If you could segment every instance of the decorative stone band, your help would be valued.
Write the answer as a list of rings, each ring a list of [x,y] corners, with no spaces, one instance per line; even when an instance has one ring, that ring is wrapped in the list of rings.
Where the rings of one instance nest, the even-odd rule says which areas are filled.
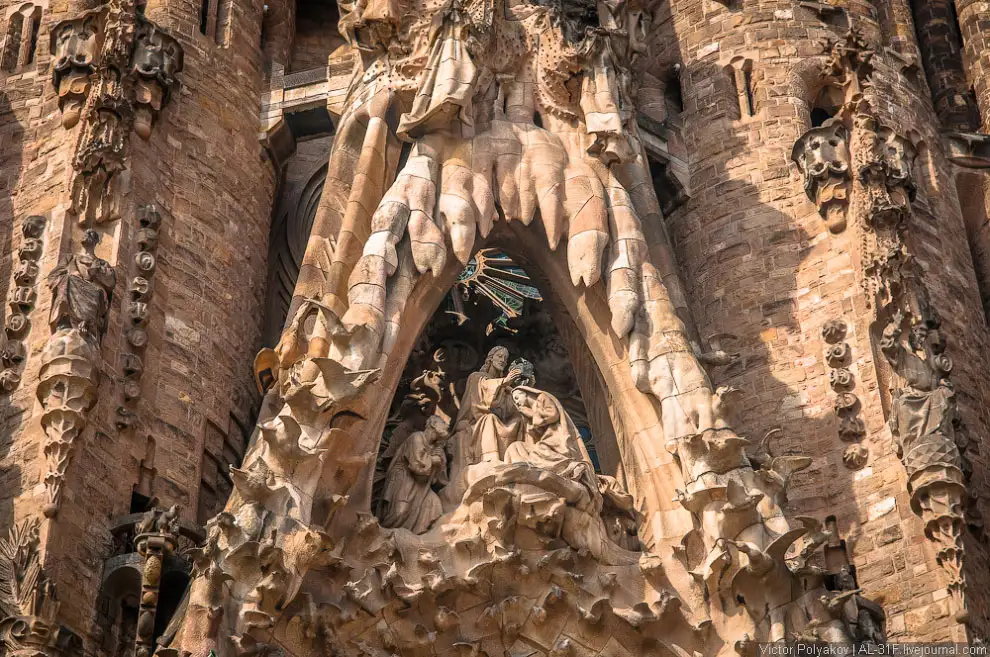
[[[124,378],[122,382],[122,403],[117,407],[115,424],[120,432],[129,429],[137,419],[136,407],[141,393],[141,381],[144,370],[143,353],[148,341],[147,326],[150,315],[150,301],[152,297],[154,275],[157,264],[156,254],[159,242],[159,232],[161,216],[152,205],[138,207],[138,228],[134,242],[139,250],[134,257],[133,275],[128,285],[128,295],[123,304],[123,315],[127,326],[125,336],[130,349],[121,355],[122,371]]]

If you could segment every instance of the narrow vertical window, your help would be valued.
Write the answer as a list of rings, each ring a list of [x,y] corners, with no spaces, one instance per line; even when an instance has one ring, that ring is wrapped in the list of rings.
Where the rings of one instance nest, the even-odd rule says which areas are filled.
[[[206,35],[208,34],[210,19],[212,0],[201,0],[200,17],[200,24],[199,29],[202,35]]]
[[[217,0],[217,11],[216,28],[214,38],[216,44],[222,46],[229,46],[232,11],[232,0]]]
[[[25,58],[25,64],[33,64],[35,60],[37,49],[38,39],[40,31],[42,10],[41,7],[35,7],[30,16],[30,30],[26,39],[27,51]]]
[[[2,65],[3,70],[8,71],[14,71],[18,65],[18,61],[22,39],[24,16],[19,11],[10,15],[8,19],[6,32],[4,41]]]

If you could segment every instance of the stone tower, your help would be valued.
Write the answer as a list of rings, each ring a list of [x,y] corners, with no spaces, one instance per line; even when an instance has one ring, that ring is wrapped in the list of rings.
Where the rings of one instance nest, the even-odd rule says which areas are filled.
[[[474,655],[756,655],[767,642],[975,641],[990,632],[990,567],[981,514],[988,494],[990,253],[990,7],[972,0],[783,1],[775,0],[270,0],[0,0],[0,320],[0,654],[21,656]]]

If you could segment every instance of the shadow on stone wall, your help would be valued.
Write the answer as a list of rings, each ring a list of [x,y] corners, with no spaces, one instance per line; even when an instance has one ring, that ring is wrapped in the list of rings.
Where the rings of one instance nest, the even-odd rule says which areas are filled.
[[[0,303],[0,325],[6,326],[9,310],[7,303],[14,287],[12,276],[16,259],[13,252],[14,211],[11,193],[18,178],[21,165],[24,130],[13,111],[7,91],[0,91]],[[22,491],[20,458],[12,458],[13,445],[25,411],[12,403],[10,394],[0,390],[0,492],[0,536],[5,536],[13,521],[13,501]],[[1,346],[7,338],[4,334],[0,339]],[[0,371],[4,365],[0,363]]]

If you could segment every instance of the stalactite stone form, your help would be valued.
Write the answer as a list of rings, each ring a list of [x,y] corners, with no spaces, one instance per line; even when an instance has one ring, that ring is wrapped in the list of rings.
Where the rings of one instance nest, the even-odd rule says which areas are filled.
[[[794,146],[791,157],[804,177],[804,185],[807,195],[816,205],[831,233],[839,233],[845,230],[847,223],[846,215],[848,208],[851,185],[850,160],[848,145],[848,131],[841,122],[832,119],[820,127],[813,128],[800,137]]]
[[[143,140],[150,136],[154,120],[178,84],[175,75],[182,69],[183,51],[178,42],[138,14],[134,0],[110,0],[106,5],[55,25],[52,34],[52,52],[56,56],[53,80],[59,95],[64,127],[69,128],[83,120],[73,159],[70,214],[78,216],[83,225],[117,219],[116,174],[125,168],[129,133],[133,127]]]
[[[142,573],[139,613],[136,634],[135,657],[150,657],[154,648],[154,631],[165,558],[175,550],[179,533],[178,507],[174,506],[167,510],[155,509],[148,512],[136,527],[135,545],[144,562]]]
[[[0,348],[0,366],[4,367],[0,373],[0,393],[8,393],[14,391],[21,381],[20,368],[26,357],[24,341],[30,329],[29,314],[34,307],[37,295],[35,283],[39,268],[37,264],[41,257],[44,242],[43,237],[46,220],[43,216],[33,215],[25,218],[21,228],[23,240],[18,250],[18,264],[15,275],[17,287],[13,289],[9,303],[9,312],[3,344]]]
[[[0,609],[3,615],[0,625],[0,643],[8,657],[52,657],[57,654],[55,648],[59,630],[55,622],[58,607],[53,584],[46,577],[41,566],[39,550],[39,523],[37,519],[29,519],[18,525],[14,525],[6,539],[0,539]]]
[[[37,395],[43,409],[41,422],[45,435],[44,452],[48,469],[44,481],[48,500],[45,516],[53,517],[58,513],[65,476],[73,454],[74,444],[87,424],[89,411],[95,403],[99,381],[101,361],[99,344],[106,327],[109,300],[116,281],[115,273],[108,262],[96,256],[94,251],[100,239],[96,231],[86,231],[83,240],[83,252],[65,257],[49,276],[48,284],[53,297],[49,323],[53,334],[43,352]]]

